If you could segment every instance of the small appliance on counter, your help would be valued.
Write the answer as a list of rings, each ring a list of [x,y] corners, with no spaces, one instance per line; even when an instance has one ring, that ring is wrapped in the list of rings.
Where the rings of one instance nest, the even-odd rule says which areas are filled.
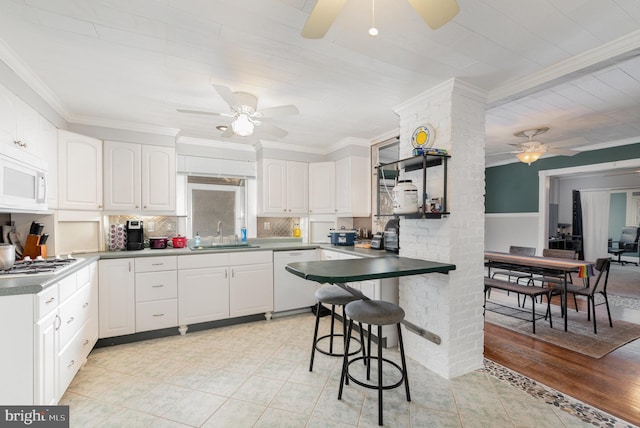
[[[371,241],[370,246],[371,249],[383,250],[384,248],[384,237],[382,233],[377,233],[372,237]]]
[[[339,246],[354,246],[357,234],[357,230],[352,230],[343,228],[338,230],[330,229],[328,235],[331,239],[331,244]]]
[[[384,246],[385,250],[391,252],[395,253],[399,253],[399,219],[390,219],[385,226],[384,235]]]
[[[168,244],[168,238],[166,237],[150,237],[149,240],[149,248],[152,249],[166,249]]]
[[[178,235],[172,238],[172,244],[173,248],[182,248],[186,247],[187,240],[186,237],[182,236],[179,233]]]
[[[144,234],[143,221],[139,220],[127,220],[126,226],[127,236],[127,251],[140,250],[144,250]]]

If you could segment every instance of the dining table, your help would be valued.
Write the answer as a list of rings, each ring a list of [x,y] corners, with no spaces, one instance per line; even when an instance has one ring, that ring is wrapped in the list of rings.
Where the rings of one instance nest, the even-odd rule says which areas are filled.
[[[577,273],[579,278],[582,278],[587,288],[589,285],[589,277],[594,275],[594,263],[581,260],[566,259],[537,256],[526,256],[509,253],[490,251],[485,251],[484,256],[486,265],[489,269],[489,276],[492,268],[507,269],[542,275],[562,277],[561,283],[562,315],[564,319],[564,331],[568,331],[567,308],[567,286],[570,273]]]
[[[302,278],[324,284],[334,284],[346,290],[362,300],[371,300],[359,290],[348,284],[353,282],[436,273],[447,274],[457,267],[452,264],[426,260],[395,256],[365,258],[292,262],[284,268],[289,272]],[[434,343],[441,344],[441,338],[436,334],[416,325],[405,319],[401,322],[408,329]]]

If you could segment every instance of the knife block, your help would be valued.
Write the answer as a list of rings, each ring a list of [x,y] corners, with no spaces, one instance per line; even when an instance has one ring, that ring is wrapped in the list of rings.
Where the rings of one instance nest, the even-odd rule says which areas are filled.
[[[28,256],[34,259],[39,256],[46,258],[47,256],[47,250],[46,245],[40,245],[40,235],[33,235],[31,234],[27,236],[26,242],[24,247],[23,256]]]

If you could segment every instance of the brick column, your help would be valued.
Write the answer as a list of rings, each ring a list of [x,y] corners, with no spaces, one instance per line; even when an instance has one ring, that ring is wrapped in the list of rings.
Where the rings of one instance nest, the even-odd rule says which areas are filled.
[[[400,303],[406,312],[406,319],[440,336],[443,343],[437,345],[405,329],[405,347],[409,356],[424,366],[446,378],[456,377],[481,367],[483,359],[483,259],[484,243],[485,93],[460,80],[451,79],[394,108],[400,119],[400,158],[411,157],[411,137],[415,128],[426,123],[432,124],[436,131],[435,147],[449,150],[447,207],[450,214],[449,218],[420,220],[402,219],[400,226],[400,256],[452,263],[458,267],[448,275],[436,274],[400,278]],[[442,196],[443,167],[434,167],[427,171],[427,192],[430,198]],[[421,171],[406,174],[421,191]]]

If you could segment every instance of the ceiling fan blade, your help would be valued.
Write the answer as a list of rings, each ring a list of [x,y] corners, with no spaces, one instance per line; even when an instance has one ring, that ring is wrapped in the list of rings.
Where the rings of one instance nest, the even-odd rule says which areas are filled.
[[[304,38],[317,39],[322,38],[327,32],[339,13],[345,5],[346,0],[318,0],[314,8],[311,12],[302,30],[301,34]]]
[[[288,133],[287,131],[272,124],[267,122],[261,122],[261,123],[257,128],[262,132],[264,132],[272,135],[278,137],[284,137],[289,134]]]
[[[284,105],[280,106],[266,108],[258,111],[259,116],[265,118],[270,118],[280,116],[293,115],[297,115],[299,112],[298,108],[294,105]]]
[[[456,16],[460,10],[459,6],[455,0],[407,0],[411,5],[432,30],[438,29]]]
[[[239,105],[235,95],[231,89],[225,86],[221,85],[211,84],[215,90],[220,96],[230,107]]]
[[[550,154],[552,154],[564,156],[571,156],[575,155],[579,153],[578,151],[566,149],[552,148],[547,148],[546,152]]]
[[[222,113],[206,111],[197,110],[181,109],[175,109],[179,112],[182,113],[197,114],[215,116],[230,116],[230,115]]]

